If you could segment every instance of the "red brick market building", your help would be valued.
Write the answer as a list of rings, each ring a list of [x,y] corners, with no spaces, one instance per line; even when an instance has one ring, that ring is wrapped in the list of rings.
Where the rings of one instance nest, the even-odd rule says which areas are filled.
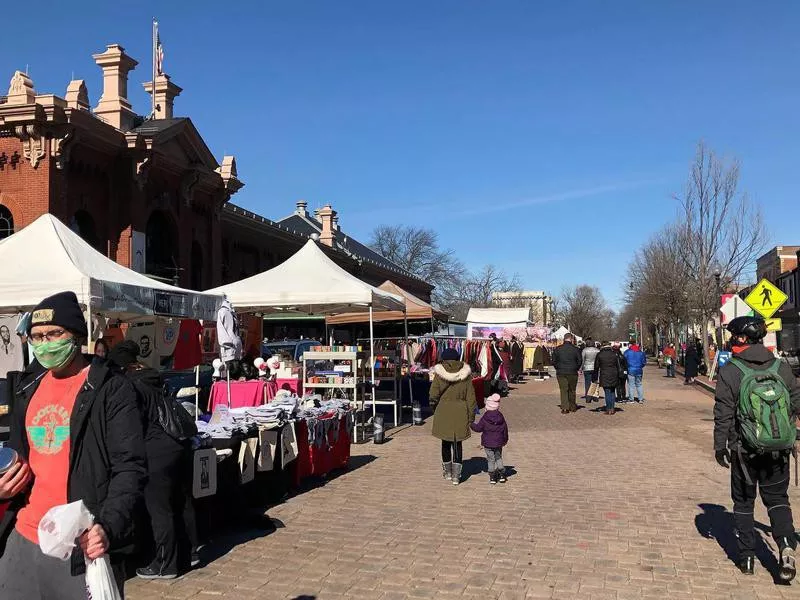
[[[377,285],[389,278],[418,296],[429,300],[432,287],[354,240],[339,230],[337,213],[328,206],[310,218],[301,201],[292,217],[277,223],[233,205],[229,200],[244,185],[238,178],[235,157],[226,155],[219,164],[190,118],[173,116],[174,100],[183,91],[164,74],[143,85],[148,93],[155,93],[156,112],[147,119],[135,113],[128,99],[128,75],[138,64],[118,45],[109,45],[104,52],[92,56],[103,72],[102,96],[92,110],[87,89],[83,80],[70,81],[63,98],[53,94],[38,94],[31,79],[19,70],[13,74],[7,96],[0,96],[0,239],[20,229],[48,211],[66,223],[98,250],[127,267],[201,291],[276,266],[303,245],[310,235],[317,234],[335,261],[364,280]]]

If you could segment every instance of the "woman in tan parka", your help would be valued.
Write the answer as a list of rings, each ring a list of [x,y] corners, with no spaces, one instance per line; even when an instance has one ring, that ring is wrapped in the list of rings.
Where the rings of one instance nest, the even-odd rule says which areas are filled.
[[[473,421],[477,405],[470,367],[460,360],[457,351],[453,349],[445,349],[441,356],[441,362],[433,367],[434,377],[430,391],[431,405],[435,407],[432,430],[432,434],[442,441],[442,449],[443,477],[452,481],[453,485],[459,485],[462,472],[462,441],[470,437],[470,425]]]

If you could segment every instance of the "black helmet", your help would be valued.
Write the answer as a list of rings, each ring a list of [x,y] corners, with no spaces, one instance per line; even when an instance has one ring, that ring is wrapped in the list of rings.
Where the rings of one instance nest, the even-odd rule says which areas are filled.
[[[762,317],[748,316],[736,317],[728,324],[727,329],[734,337],[743,336],[753,343],[757,343],[763,340],[767,333],[766,321]]]

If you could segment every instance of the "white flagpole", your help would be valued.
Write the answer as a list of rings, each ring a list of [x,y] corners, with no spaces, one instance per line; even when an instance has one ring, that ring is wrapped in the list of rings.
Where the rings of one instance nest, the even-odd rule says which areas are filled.
[[[155,118],[156,108],[155,88],[156,84],[157,41],[158,31],[158,23],[155,18],[153,18],[152,31],[152,72],[151,105],[151,118]]]

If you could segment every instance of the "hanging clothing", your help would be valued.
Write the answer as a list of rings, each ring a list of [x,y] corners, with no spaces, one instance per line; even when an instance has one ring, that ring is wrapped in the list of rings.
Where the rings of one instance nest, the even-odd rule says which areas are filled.
[[[24,352],[23,345],[20,339],[16,334],[17,326],[20,320],[20,315],[4,315],[0,316],[0,378],[5,378],[9,371],[22,371],[24,368]]]
[[[202,350],[200,338],[203,331],[203,327],[198,320],[186,320],[181,321],[177,342],[174,353],[174,368],[178,370],[192,368],[202,363]]]
[[[233,360],[240,360],[242,357],[242,341],[240,335],[240,328],[239,319],[234,310],[229,300],[226,297],[223,301],[219,309],[217,317],[217,340],[220,350],[220,358],[225,362]]]
[[[165,318],[157,318],[155,323],[156,329],[156,349],[160,357],[167,357],[172,356],[175,350],[178,339],[179,321],[175,319]]]
[[[160,365],[160,358],[155,344],[156,335],[155,322],[144,323],[132,324],[128,327],[125,335],[126,339],[136,342],[140,349],[140,354],[136,359],[141,363],[154,369],[158,369]]]

